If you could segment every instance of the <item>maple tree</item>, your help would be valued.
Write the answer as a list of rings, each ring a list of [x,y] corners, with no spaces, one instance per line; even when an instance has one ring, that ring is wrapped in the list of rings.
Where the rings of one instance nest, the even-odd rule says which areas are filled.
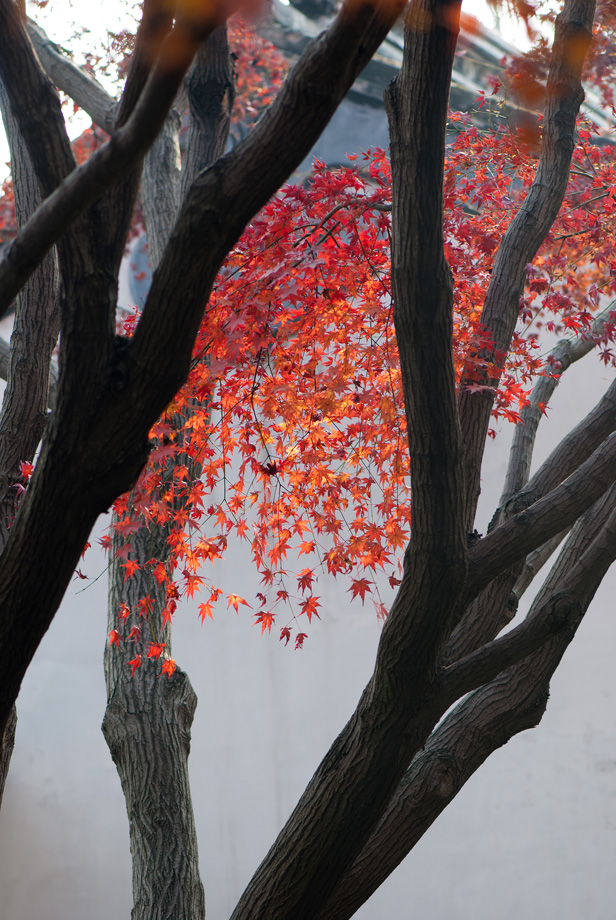
[[[556,24],[538,151],[536,134],[501,126],[484,133],[461,114],[449,116],[456,140],[446,149],[447,102],[460,7],[440,2],[411,3],[405,19],[405,63],[386,97],[392,135],[391,168],[383,150],[368,151],[334,172],[317,163],[308,182],[275,192],[302,160],[354,78],[401,12],[400,3],[346,3],[326,33],[310,45],[267,108],[285,65],[256,51],[259,41],[240,24],[236,39],[267,85],[237,82],[241,102],[235,149],[224,158],[234,88],[222,8],[146,1],[132,56],[127,35],[121,44],[126,84],[118,110],[100,87],[67,67],[55,78],[113,139],[89,132],[76,157],[67,140],[57,101],[30,44],[16,3],[0,1],[0,76],[5,85],[19,231],[0,266],[0,291],[4,308],[40,264],[17,304],[16,321],[28,332],[21,347],[40,386],[24,396],[15,360],[2,419],[11,435],[0,440],[3,483],[0,573],[0,708],[5,725],[26,668],[59,602],[98,514],[115,502],[115,520],[107,540],[112,570],[106,672],[109,700],[104,728],[130,805],[136,916],[151,917],[171,895],[176,916],[202,916],[203,900],[186,772],[187,734],[196,702],[187,678],[170,656],[169,625],[181,597],[205,590],[200,616],[210,617],[218,599],[233,609],[254,603],[256,623],[299,648],[307,638],[304,624],[323,613],[316,587],[320,570],[348,578],[351,598],[371,599],[385,621],[375,671],[356,712],[328,754],[232,916],[349,917],[399,862],[483,760],[513,734],[540,721],[550,678],[614,556],[614,410],[612,389],[529,481],[534,430],[562,371],[597,344],[609,364],[614,326],[609,310],[596,317],[599,299],[614,296],[612,149],[594,145],[592,126],[577,126],[582,65],[592,29],[593,4],[567,0]],[[501,506],[486,537],[473,533],[481,461],[493,414],[518,424]],[[154,276],[144,307],[116,324],[117,274],[133,218],[141,176],[140,220],[146,225]],[[237,540],[248,540],[264,589],[255,599],[221,592],[207,566]],[[552,552],[565,531],[570,536],[524,622],[499,637],[532,573]],[[176,751],[173,765],[156,778],[148,746],[135,746],[124,718],[129,704],[157,751]],[[169,109],[195,54],[187,84],[188,118],[182,174],[173,174],[181,123]],[[536,332],[541,326],[574,334],[541,361]],[[140,818],[163,820],[173,855],[154,849]],[[433,795],[444,751],[459,772],[449,794]],[[47,422],[49,366],[60,327],[61,345],[53,414]],[[378,591],[380,571],[400,590],[388,613]],[[29,413],[17,440],[7,420],[16,407]],[[175,803],[174,815],[160,813],[162,793]],[[262,106],[267,110],[251,130],[245,119]],[[35,589],[28,571],[33,557],[41,569]],[[45,436],[33,471],[30,465],[44,428]],[[481,738],[469,751],[469,724]],[[34,173],[46,202],[39,210]],[[5,730],[4,765],[11,750]]]

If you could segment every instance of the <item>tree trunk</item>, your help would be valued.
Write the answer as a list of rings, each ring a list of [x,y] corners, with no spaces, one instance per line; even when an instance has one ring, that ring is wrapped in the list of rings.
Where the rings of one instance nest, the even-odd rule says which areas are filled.
[[[16,513],[22,481],[20,466],[21,461],[32,461],[47,421],[51,355],[57,340],[59,328],[57,259],[54,251],[46,257],[16,300],[15,317],[5,376],[7,383],[0,414],[0,552],[4,547],[10,526]],[[40,204],[41,196],[33,168],[11,112],[8,97],[0,80],[0,111],[8,139],[13,179],[17,227],[22,227]],[[14,705],[0,743],[0,799],[1,803],[15,740],[17,713]]]
[[[116,626],[116,614],[121,602],[135,608],[140,597],[156,594],[154,609],[145,622],[134,613],[127,626],[140,626],[144,636],[140,642],[125,642],[121,650],[107,646],[105,654],[105,673],[108,690],[108,704],[102,728],[121,780],[129,819],[133,875],[134,905],[131,920],[198,920],[205,915],[203,887],[199,875],[197,841],[190,792],[187,763],[190,746],[190,731],[197,700],[187,675],[178,669],[171,678],[160,676],[160,661],[146,658],[141,646],[152,640],[170,642],[170,627],[161,628],[160,613],[165,601],[163,591],[156,592],[145,574],[123,581],[117,561],[111,565],[109,615],[110,630]],[[131,543],[138,559],[166,558],[166,534],[160,530],[154,534],[144,528],[132,536]],[[144,654],[144,662],[132,679],[129,675],[128,660],[139,652]],[[112,548],[119,548],[117,537]]]
[[[204,895],[198,867],[198,851],[187,766],[190,743],[190,729],[198,700],[186,674],[178,668],[170,679],[160,675],[161,661],[146,658],[148,642],[164,642],[170,654],[171,628],[161,616],[167,597],[146,572],[146,563],[154,558],[166,565],[168,557],[168,527],[144,528],[130,537],[131,555],[140,565],[140,576],[125,580],[120,558],[114,555],[122,541],[114,534],[110,570],[108,631],[116,630],[119,606],[126,603],[133,612],[124,627],[126,636],[134,625],[143,633],[138,641],[123,644],[122,649],[106,646],[105,671],[109,703],[102,727],[122,783],[129,818],[133,876],[133,920],[163,919],[196,920],[205,916]],[[233,71],[226,38],[226,26],[217,30],[202,48],[186,81],[190,106],[187,148],[180,173],[179,150],[180,117],[173,111],[146,161],[141,185],[152,268],[157,265],[173,227],[182,197],[197,173],[223,153],[227,140],[233,96]],[[155,603],[145,622],[134,612],[140,599],[149,594]],[[189,477],[195,479],[201,474],[189,457],[182,454],[181,461],[190,470]],[[140,653],[143,663],[131,677],[127,661]],[[184,417],[176,418],[176,427],[180,438]]]

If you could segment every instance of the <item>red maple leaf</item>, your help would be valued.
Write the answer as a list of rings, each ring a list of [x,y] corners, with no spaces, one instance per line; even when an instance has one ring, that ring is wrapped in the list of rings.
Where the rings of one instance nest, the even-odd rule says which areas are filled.
[[[139,600],[137,605],[139,614],[141,616],[146,616],[150,614],[153,609],[154,605],[154,599],[148,594]]]
[[[348,590],[352,593],[352,599],[359,595],[361,599],[364,604],[366,593],[371,593],[371,585],[375,583],[364,578],[353,580],[351,586]]]
[[[171,678],[175,671],[177,666],[175,660],[170,658],[165,658],[162,663],[161,676],[164,674],[167,674],[168,678]]]
[[[312,595],[303,601],[300,606],[300,614],[305,614],[308,618],[310,623],[313,616],[320,617],[316,609],[321,606],[318,597]]]
[[[291,638],[291,633],[289,627],[286,626],[281,629],[280,637],[280,641],[284,640],[286,646]]]
[[[137,669],[142,666],[142,660],[141,655],[137,655],[134,659],[130,660],[127,664],[131,669],[131,673],[130,676],[132,677]]]
[[[111,630],[108,635],[109,642],[109,646],[115,646],[119,648],[120,642],[123,638],[117,630]]]
[[[147,652],[147,657],[152,658],[159,659],[166,646],[166,643],[150,643]]]
[[[140,568],[139,564],[134,560],[130,560],[125,563],[121,563],[121,567],[125,568],[124,581],[132,577]]]

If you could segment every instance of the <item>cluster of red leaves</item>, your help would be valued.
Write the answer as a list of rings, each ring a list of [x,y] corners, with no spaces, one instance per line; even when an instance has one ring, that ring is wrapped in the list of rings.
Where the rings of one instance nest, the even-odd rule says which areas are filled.
[[[371,599],[379,617],[387,615],[378,584],[398,584],[400,559],[410,532],[410,472],[390,292],[390,173],[383,150],[352,158],[349,167],[332,171],[317,163],[308,182],[286,187],[254,220],[224,265],[203,320],[189,380],[152,431],[152,453],[134,492],[116,501],[117,531],[125,580],[142,573],[131,549],[131,534],[143,525],[165,524],[170,530],[168,562],[149,560],[146,574],[167,593],[162,622],[171,620],[180,598],[204,590],[199,616],[210,618],[223,593],[205,564],[224,556],[229,540],[246,540],[264,587],[255,597],[255,622],[268,633],[285,610],[279,638],[300,648],[306,637],[297,618],[319,616],[318,575],[323,571],[348,577],[350,598]],[[537,374],[555,372],[539,355],[538,330],[579,333],[588,330],[597,305],[613,297],[616,274],[614,202],[615,168],[613,148],[593,145],[588,128],[581,131],[566,202],[540,254],[528,269],[528,284],[520,305],[520,324],[508,356],[497,354],[479,321],[497,247],[535,174],[537,140],[505,121],[499,129],[481,134],[469,118],[455,113],[450,124],[458,137],[448,150],[445,183],[445,241],[455,283],[454,358],[458,381],[463,369],[470,388],[496,377],[494,416],[516,422]],[[234,130],[241,134],[273,97],[284,75],[286,62],[240,20],[233,20],[229,38],[239,63]],[[535,102],[543,96],[543,51],[537,50],[519,79],[518,96],[536,84]],[[163,659],[162,673],[172,675],[175,665],[154,635],[148,648],[129,662],[133,673],[145,656]],[[77,142],[80,161],[101,143],[103,134],[93,129]],[[135,613],[148,618],[154,600],[148,593],[132,612],[125,604],[118,612],[120,622]],[[11,225],[11,189],[0,200],[0,228]],[[602,332],[602,359],[612,363],[613,324]],[[113,629],[110,644],[141,640],[136,624],[126,636]],[[253,606],[238,594],[226,594],[227,607]],[[123,325],[130,336],[137,313]],[[187,458],[203,470],[196,479]]]
[[[532,47],[506,63],[506,84],[513,99],[535,111],[541,111],[545,95],[545,88],[549,66],[551,46],[545,35],[552,35],[555,21],[561,6],[548,0],[536,0],[532,5],[523,0],[511,0],[512,11],[525,21],[532,41]],[[583,75],[584,82],[599,96],[602,105],[614,112],[614,50],[616,46],[616,0],[597,0],[593,31],[593,40],[586,54]],[[531,23],[538,25],[542,32],[537,31]]]
[[[152,432],[156,446],[133,495],[118,501],[119,529],[126,531],[127,577],[131,575],[130,530],[141,520],[171,524],[169,566],[152,561],[153,576],[180,597],[205,589],[199,615],[209,617],[222,594],[204,565],[222,556],[230,539],[247,541],[264,588],[256,597],[255,621],[269,633],[281,611],[288,611],[279,638],[288,643],[292,618],[319,616],[320,601],[315,591],[320,571],[349,578],[351,598],[371,598],[380,617],[387,613],[378,590],[379,572],[397,585],[400,557],[410,534],[410,486],[405,423],[390,298],[390,173],[384,151],[375,151],[334,172],[318,162],[307,184],[287,186],[254,220],[226,262],[213,293],[196,346],[190,379]],[[615,184],[613,149],[589,145],[590,135],[583,130],[565,205],[530,273],[528,288],[521,304],[521,322],[508,357],[496,354],[479,321],[496,249],[537,168],[533,151],[506,128],[482,135],[464,116],[453,115],[458,137],[448,152],[445,188],[445,232],[447,255],[455,278],[454,357],[458,375],[475,368],[478,382],[495,367],[502,371],[493,414],[516,422],[534,378],[548,369],[539,354],[537,329],[582,331],[588,328],[600,295],[614,296],[616,264],[612,251],[616,227],[610,190]],[[186,453],[204,469],[201,479],[191,481],[183,457]],[[251,605],[238,595],[227,595],[227,606]],[[175,431],[174,418],[187,414],[182,432]],[[296,648],[304,642],[304,631],[296,633]]]
[[[261,37],[249,23],[237,14],[229,20],[228,27],[229,46],[234,57],[236,80],[234,105],[232,115],[231,134],[235,141],[239,140],[256,120],[264,109],[272,102],[281,86],[288,70],[288,63],[285,57],[269,42]]]

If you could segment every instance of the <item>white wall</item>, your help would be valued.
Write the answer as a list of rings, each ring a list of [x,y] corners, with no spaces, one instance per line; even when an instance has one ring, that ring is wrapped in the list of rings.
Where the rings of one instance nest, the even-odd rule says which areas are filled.
[[[539,729],[518,737],[494,755],[475,776],[407,860],[357,915],[362,920],[421,917],[439,920],[613,919],[616,894],[613,867],[616,838],[616,693],[613,677],[616,625],[613,607],[616,579],[611,572],[554,681],[548,711]],[[296,652],[250,627],[251,611],[221,613],[214,622],[200,626],[194,607],[178,611],[173,655],[189,674],[200,699],[193,732],[191,775],[209,920],[226,919],[238,897],[333,738],[349,716],[370,673],[380,630],[371,608],[348,607],[345,583],[323,586],[323,621],[311,627],[305,650]],[[130,916],[131,896],[127,823],[119,782],[100,731],[105,699],[101,660],[106,629],[105,575],[82,591],[85,581],[73,582],[25,680],[20,696],[17,741],[0,821],[0,920],[119,920]],[[538,447],[542,454],[588,407],[604,374],[595,363],[573,369],[557,396],[557,406]],[[220,570],[225,586],[250,598],[258,588],[249,564],[232,554]],[[496,501],[505,461],[505,438],[490,446],[484,485],[485,509]],[[83,567],[93,577],[102,565],[94,554]]]

